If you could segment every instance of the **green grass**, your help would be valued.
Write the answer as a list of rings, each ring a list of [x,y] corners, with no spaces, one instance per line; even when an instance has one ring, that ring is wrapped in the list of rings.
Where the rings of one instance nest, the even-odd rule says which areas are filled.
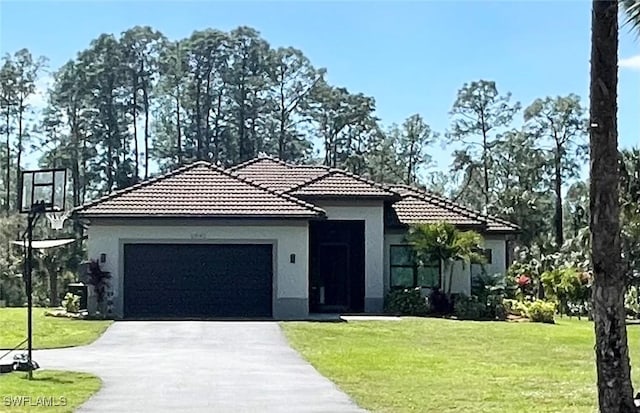
[[[596,400],[593,326],[591,322],[561,319],[554,325],[530,323],[480,322],[408,318],[398,322],[382,321],[339,323],[282,323],[283,328],[291,344],[323,374],[334,382],[364,408],[379,412],[491,412],[499,413],[542,412],[596,412]],[[640,325],[628,326],[632,361],[640,359]],[[633,370],[635,384],[640,381],[640,367]]]
[[[72,412],[92,395],[99,390],[101,383],[99,378],[90,374],[83,373],[47,370],[33,372],[33,380],[29,381],[25,372],[16,372],[0,375],[0,411],[7,413],[39,412],[46,413],[68,413]]]
[[[44,316],[45,309],[35,308],[33,312],[33,332],[34,348],[40,349],[86,345],[97,339],[112,322],[107,320],[79,320]],[[0,308],[0,349],[8,349],[14,347],[26,338],[27,322],[27,308]]]

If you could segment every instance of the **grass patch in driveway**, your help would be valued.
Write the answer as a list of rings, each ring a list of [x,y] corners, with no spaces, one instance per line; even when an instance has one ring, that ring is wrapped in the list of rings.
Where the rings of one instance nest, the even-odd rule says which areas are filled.
[[[33,374],[33,380],[28,380],[26,372],[16,372],[0,375],[0,410],[4,413],[20,413],[31,412],[54,413],[71,413],[91,396],[98,391],[101,385],[101,381],[98,377],[85,373],[48,370],[36,370]]]
[[[281,324],[291,344],[324,375],[333,381],[362,407],[377,412],[417,412],[552,413],[573,413],[596,412],[596,400],[593,323],[585,321],[559,319],[556,324],[457,321],[440,319],[407,318],[399,322],[372,321],[344,323],[319,323],[289,322]],[[640,360],[640,326],[628,326],[631,360]],[[633,375],[636,383],[640,382],[640,369],[634,368]]]
[[[76,346],[89,344],[97,339],[107,328],[113,322],[108,320],[78,320],[74,319],[44,316],[45,308],[33,308],[33,344],[35,349],[41,349]],[[27,337],[27,308],[0,308],[0,349],[9,349],[14,347]]]

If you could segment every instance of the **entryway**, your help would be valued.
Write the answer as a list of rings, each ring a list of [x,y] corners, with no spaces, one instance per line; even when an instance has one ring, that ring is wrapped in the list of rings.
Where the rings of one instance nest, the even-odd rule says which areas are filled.
[[[364,274],[365,250],[364,231],[365,221],[355,221],[329,220],[310,223],[309,249],[310,253],[309,263],[310,273],[309,294],[310,312],[364,312],[365,279]]]

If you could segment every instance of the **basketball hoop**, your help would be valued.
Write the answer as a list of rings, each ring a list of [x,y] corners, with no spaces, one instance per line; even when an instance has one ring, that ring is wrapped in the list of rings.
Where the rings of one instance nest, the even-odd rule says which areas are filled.
[[[64,223],[67,219],[70,213],[62,211],[63,212],[47,212],[45,215],[49,222],[52,229],[57,231],[63,229]]]
[[[67,171],[64,167],[29,171],[21,171],[18,195],[18,203],[21,213],[27,214],[27,228],[24,233],[23,237],[26,248],[25,255],[25,290],[27,298],[27,356],[26,363],[28,367],[28,380],[33,378],[32,371],[38,366],[32,360],[33,338],[33,322],[32,318],[33,298],[32,272],[33,268],[33,233],[34,225],[41,215],[45,215],[54,230],[59,230],[63,228],[64,223],[68,216],[66,209],[66,195]]]

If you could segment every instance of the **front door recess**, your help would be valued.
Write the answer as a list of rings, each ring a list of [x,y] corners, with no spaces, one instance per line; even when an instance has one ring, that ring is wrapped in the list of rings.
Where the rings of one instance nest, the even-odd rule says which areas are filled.
[[[310,222],[310,279],[309,286],[310,312],[362,312],[364,308],[364,258],[364,221],[330,221]]]

